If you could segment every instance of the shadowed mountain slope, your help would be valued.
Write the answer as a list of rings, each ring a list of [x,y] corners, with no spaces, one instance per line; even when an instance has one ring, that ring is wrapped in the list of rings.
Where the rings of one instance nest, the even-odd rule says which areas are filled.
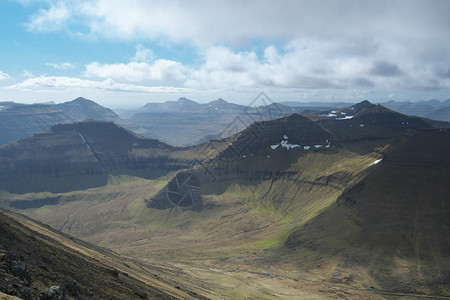
[[[364,268],[375,280],[377,287],[385,290],[443,295],[450,295],[448,284],[450,277],[450,192],[447,185],[450,181],[450,157],[447,150],[450,146],[450,131],[443,129],[417,131],[403,138],[401,142],[378,163],[370,166],[365,177],[345,190],[334,205],[288,238],[286,245],[294,252],[300,253],[304,251],[314,249],[324,256],[337,256],[340,260],[340,268]]]
[[[0,149],[0,159],[1,163],[0,174],[1,181],[0,186],[5,190],[23,193],[30,191],[67,191],[77,189],[82,189],[106,184],[109,174],[127,174],[138,175],[145,178],[152,178],[156,176],[161,176],[170,171],[184,166],[184,162],[179,159],[172,159],[168,156],[176,149],[161,142],[140,137],[112,123],[91,120],[79,123],[53,126],[50,130],[2,147]]]
[[[432,129],[432,125],[419,118],[406,116],[377,105],[364,101],[353,106],[336,111],[325,116],[295,114],[278,119],[256,122],[241,132],[225,139],[229,146],[216,157],[209,161],[210,165],[209,170],[214,170],[214,165],[226,164],[225,174],[234,172],[232,166],[246,170],[266,168],[268,170],[277,170],[287,168],[294,162],[308,153],[321,152],[331,154],[336,154],[339,148],[362,155],[381,151],[385,147],[396,143],[403,135],[414,132],[419,129]],[[264,162],[260,159],[264,157]]]
[[[410,117],[388,109],[380,105],[376,105],[372,104],[368,101],[364,101],[351,107],[338,110],[331,112],[318,122],[326,129],[333,132],[340,141],[349,149],[358,153],[365,154],[370,152],[379,147],[382,147],[393,142],[400,137],[405,134],[421,128],[434,128],[429,123],[422,119],[417,117]]]
[[[223,140],[229,146],[218,155],[202,161],[189,171],[198,177],[205,191],[212,193],[221,194],[234,184],[249,185],[257,185],[261,182],[271,182],[268,191],[258,196],[260,201],[283,210],[293,203],[299,190],[307,186],[311,188],[320,186],[339,191],[344,189],[346,185],[358,178],[357,174],[367,167],[362,165],[366,159],[374,160],[390,147],[399,142],[402,136],[422,128],[433,128],[420,118],[409,117],[365,101],[351,107],[335,112],[329,116],[320,116],[296,114],[273,120],[255,122],[246,129]],[[149,201],[149,207],[167,208],[173,205],[167,201],[167,187]],[[334,163],[342,160],[342,157],[354,162],[343,167]],[[346,117],[337,117],[342,111]],[[277,197],[277,191],[286,196]],[[308,161],[315,161],[311,165]]]

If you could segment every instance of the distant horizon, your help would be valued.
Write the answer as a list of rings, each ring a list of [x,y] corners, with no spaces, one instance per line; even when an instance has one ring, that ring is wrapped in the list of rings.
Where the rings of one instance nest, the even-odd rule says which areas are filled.
[[[53,101],[31,102],[20,102],[12,100],[0,100],[0,102],[12,102],[17,104],[34,105],[54,105],[69,102],[81,98],[92,101],[104,107],[114,110],[129,110],[141,108],[147,104],[153,103],[158,104],[156,103],[176,102],[181,99],[185,98],[189,100],[193,101],[199,104],[207,104],[213,101],[221,99],[229,103],[241,105],[248,105],[255,99],[251,99],[248,104],[242,104],[227,100],[221,97],[211,100],[201,101],[191,98],[182,96],[173,100],[156,101],[152,101],[146,102],[136,106],[118,106],[120,107],[112,106],[108,106],[101,103],[95,99],[93,99],[81,96],[79,96],[69,100]],[[275,101],[272,99],[269,99],[275,103],[294,103],[299,104],[303,103],[307,104],[316,103],[325,103],[329,104],[336,103],[345,103],[354,104],[359,103],[366,100],[374,104],[380,104],[392,101],[400,103],[401,102],[406,102],[415,103],[433,101],[438,101],[442,103],[450,99],[450,98],[441,100],[437,99],[418,100],[416,101],[410,100],[406,100],[400,101],[391,99],[383,101],[374,101],[370,99],[362,99],[358,101],[351,101],[347,100],[337,101],[328,101],[324,100],[310,101],[286,100],[279,101]]]

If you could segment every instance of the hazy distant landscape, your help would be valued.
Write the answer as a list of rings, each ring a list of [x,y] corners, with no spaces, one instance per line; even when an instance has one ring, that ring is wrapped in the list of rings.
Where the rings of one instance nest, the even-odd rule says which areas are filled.
[[[41,104],[30,105],[7,102],[2,103],[0,112],[1,144],[6,144],[42,131],[49,129],[52,125],[73,123],[89,119],[113,122],[147,138],[153,138],[174,146],[185,146],[198,144],[209,140],[227,137],[229,133],[225,132],[230,124],[238,126],[233,133],[244,129],[253,122],[285,116],[295,113],[305,113],[318,115],[349,106],[353,103],[311,102],[284,102],[276,103],[266,97],[268,108],[264,109],[264,101],[258,101],[251,106],[234,104],[220,98],[204,104],[185,98],[181,98],[176,101],[169,101],[162,103],[148,103],[139,109],[121,110],[118,115],[112,110],[87,99],[80,97],[74,100],[58,104]],[[407,115],[422,117],[437,121],[450,121],[450,100],[442,101],[430,100],[419,102],[398,102],[392,101],[380,103],[384,106]]]
[[[0,289],[0,299],[52,300],[109,299],[450,299],[450,41],[449,0],[356,1],[194,1],[12,0],[0,2]]]

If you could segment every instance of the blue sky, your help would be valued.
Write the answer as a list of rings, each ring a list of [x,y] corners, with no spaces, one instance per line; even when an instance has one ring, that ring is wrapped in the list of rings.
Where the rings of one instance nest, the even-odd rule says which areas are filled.
[[[202,1],[96,0],[85,1],[53,0],[0,0],[0,101],[31,103],[52,101],[60,103],[82,96],[113,108],[137,107],[149,102],[161,102],[186,97],[203,103],[220,98],[236,103],[247,104],[262,91],[275,101],[342,101],[357,102],[367,98],[375,103],[391,100],[414,101],[433,99],[445,100],[450,98],[450,22],[447,14],[450,9],[450,1],[426,0],[382,1],[348,0],[224,1],[206,0]]]

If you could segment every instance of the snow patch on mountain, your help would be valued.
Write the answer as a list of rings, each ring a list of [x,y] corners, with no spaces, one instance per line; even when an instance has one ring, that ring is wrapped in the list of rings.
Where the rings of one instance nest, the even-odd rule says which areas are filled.
[[[91,150],[90,146],[89,146],[84,137],[80,132],[79,135],[84,143],[87,147],[90,151]]]
[[[379,163],[383,160],[383,158],[379,158],[381,159],[378,159],[371,163],[369,166],[375,165]]]
[[[269,146],[273,149],[271,150],[273,150],[277,149],[281,144],[281,148],[286,148],[287,150],[296,148],[301,147],[300,145],[296,144],[290,144],[288,141],[288,136],[284,134],[283,136],[283,140],[279,143],[274,145]]]
[[[336,120],[346,120],[351,119],[355,116],[347,116],[340,118],[336,118]]]

